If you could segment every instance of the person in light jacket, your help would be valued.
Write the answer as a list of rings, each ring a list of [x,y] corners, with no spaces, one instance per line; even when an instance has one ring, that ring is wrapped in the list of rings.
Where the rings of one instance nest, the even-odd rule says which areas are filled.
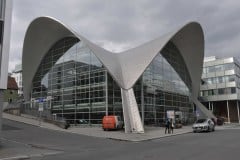
[[[170,129],[170,133],[174,134],[173,133],[174,126],[173,119],[170,119],[170,125],[169,123]]]

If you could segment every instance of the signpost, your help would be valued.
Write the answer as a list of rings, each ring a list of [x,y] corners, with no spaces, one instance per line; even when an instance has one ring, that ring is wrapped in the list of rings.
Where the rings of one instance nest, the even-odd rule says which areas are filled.
[[[43,112],[43,103],[39,103],[39,109],[38,110],[39,112]]]
[[[196,110],[196,113],[197,121],[198,119],[200,115],[200,114],[198,110]]]
[[[39,109],[38,107],[39,115],[39,126],[41,126],[41,121],[43,109],[43,102],[39,103]]]

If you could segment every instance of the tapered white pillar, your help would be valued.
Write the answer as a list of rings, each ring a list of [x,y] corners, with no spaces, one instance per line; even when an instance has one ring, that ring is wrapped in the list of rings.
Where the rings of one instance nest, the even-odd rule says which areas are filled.
[[[125,133],[144,133],[144,129],[142,124],[140,116],[139,111],[135,97],[132,87],[131,89],[125,90],[126,89],[121,89],[122,102],[123,110],[124,121],[125,129]]]

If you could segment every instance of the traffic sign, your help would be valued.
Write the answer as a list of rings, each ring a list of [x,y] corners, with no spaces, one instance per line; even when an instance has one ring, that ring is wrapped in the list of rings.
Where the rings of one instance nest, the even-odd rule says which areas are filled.
[[[41,112],[43,111],[43,103],[39,103],[39,106],[38,111]]]
[[[42,103],[43,102],[47,100],[44,98],[38,98],[38,103]]]
[[[199,111],[197,109],[196,111],[196,116],[199,117],[200,115]]]

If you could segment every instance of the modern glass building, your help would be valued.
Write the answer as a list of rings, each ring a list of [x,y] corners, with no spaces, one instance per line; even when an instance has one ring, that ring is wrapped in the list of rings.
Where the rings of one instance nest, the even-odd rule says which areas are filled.
[[[51,111],[54,116],[63,117],[72,123],[78,123],[83,120],[89,124],[100,124],[104,115],[119,115],[124,119],[125,127],[125,132],[142,133],[144,132],[143,124],[157,125],[163,122],[168,111],[179,111],[182,115],[182,121],[185,123],[191,123],[194,119],[194,105],[202,111],[203,115],[211,117],[212,115],[198,100],[199,87],[203,54],[203,45],[204,41],[201,27],[198,23],[192,22],[175,31],[135,48],[119,53],[112,53],[94,44],[56,20],[48,17],[41,17],[34,20],[29,26],[25,37],[23,49],[23,73],[24,97],[26,101],[31,101],[31,106],[37,108],[40,104]]]
[[[218,117],[222,117],[225,118],[225,122],[240,122],[239,111],[240,89],[240,64],[238,60],[234,57],[224,58],[217,58],[214,56],[212,57],[206,57],[204,60],[202,79],[202,82],[200,95],[202,103]]]
[[[36,100],[43,98],[46,99],[45,108],[49,108],[52,114],[65,118],[71,122],[76,123],[83,119],[91,124],[100,124],[104,115],[118,115],[123,116],[122,111],[122,107],[121,92],[120,88],[98,59],[84,43],[75,38],[68,37],[59,41],[51,48],[42,61],[33,79],[31,97],[33,101],[32,105],[36,107],[38,104]],[[157,124],[164,121],[167,110],[181,111],[184,116],[185,123],[193,121],[193,103],[190,99],[191,93],[191,82],[188,71],[178,50],[170,41],[163,50],[162,54],[158,54],[144,72],[133,87],[140,113],[144,120],[145,124]],[[178,69],[182,74],[181,77],[179,75],[170,64],[176,65]]]

